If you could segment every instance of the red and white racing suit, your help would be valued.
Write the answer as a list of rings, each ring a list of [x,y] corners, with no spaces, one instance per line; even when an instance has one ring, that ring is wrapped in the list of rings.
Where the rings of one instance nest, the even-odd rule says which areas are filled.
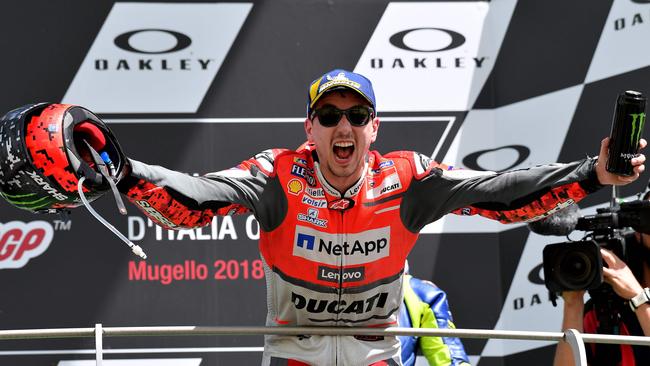
[[[213,216],[252,211],[260,225],[260,250],[266,273],[268,310],[267,326],[348,326],[387,327],[395,325],[402,298],[402,277],[404,261],[424,226],[451,212],[468,215],[478,214],[507,223],[537,219],[547,212],[581,199],[599,187],[592,158],[568,164],[554,164],[501,173],[451,170],[418,153],[405,151],[382,155],[374,151],[368,154],[363,176],[345,192],[338,192],[323,177],[314,151],[308,147],[297,151],[267,150],[231,169],[196,177],[131,160],[132,171],[128,180],[120,182],[120,188],[150,219],[167,228],[184,228],[208,225]],[[371,364],[400,365],[399,341],[394,337],[328,336],[266,336],[263,365],[367,365]]]

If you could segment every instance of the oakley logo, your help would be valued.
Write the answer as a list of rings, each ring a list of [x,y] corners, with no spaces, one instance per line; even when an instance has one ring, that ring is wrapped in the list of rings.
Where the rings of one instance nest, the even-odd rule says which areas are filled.
[[[252,3],[182,3],[116,2],[104,22],[65,95],[62,103],[72,102],[77,105],[92,105],[95,113],[196,113],[215,76],[231,47],[252,6]],[[182,97],[178,95],[178,90],[183,90]],[[95,91],[88,94],[89,88]]]
[[[543,285],[546,283],[545,282],[542,275],[543,273],[543,263],[540,263],[531,270],[528,275],[528,280],[532,283],[538,285]]]
[[[500,150],[510,149],[514,150],[517,154],[517,158],[515,162],[508,166],[502,169],[495,171],[500,172],[508,170],[517,166],[523,162],[528,158],[530,154],[530,150],[528,147],[521,145],[509,145],[492,149],[488,149],[475,152],[468,155],[463,159],[463,164],[469,169],[483,171],[488,171],[493,169],[488,169],[480,166],[478,161],[482,155],[499,151]]]
[[[189,36],[179,32],[165,29],[140,29],[121,34],[114,39],[114,44],[121,49],[131,52],[145,54],[161,54],[170,53],[182,50],[190,46],[192,42]],[[131,41],[132,37],[147,33],[151,33],[147,35],[147,39],[152,38],[146,43],[156,45],[164,43],[171,36],[174,41],[172,46],[163,46],[158,50],[148,50],[134,47]]]
[[[464,44],[466,40],[462,34],[451,30],[440,28],[415,28],[406,30],[396,33],[390,37],[389,42],[396,47],[404,50],[416,52],[438,52],[445,51],[457,48]],[[414,41],[408,42],[412,45],[407,45],[407,38],[414,32],[427,33],[426,41],[435,41],[427,43],[436,43],[436,38],[442,36],[449,39],[436,46],[430,46],[426,48],[424,45],[418,46],[413,45]]]

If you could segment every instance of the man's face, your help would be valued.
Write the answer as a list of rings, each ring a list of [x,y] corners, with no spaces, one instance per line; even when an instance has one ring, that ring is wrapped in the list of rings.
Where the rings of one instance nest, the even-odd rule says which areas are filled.
[[[318,117],[314,116],[312,121],[308,118],[305,122],[305,129],[308,141],[315,144],[322,171],[329,183],[340,190],[344,190],[356,182],[361,176],[365,157],[369,150],[370,146],[376,139],[379,125],[378,117],[371,119],[369,123],[364,126],[352,126],[347,117],[343,115],[337,125],[332,127],[325,127],[320,124]],[[369,106],[368,102],[361,96],[353,91],[342,90],[329,92],[320,98],[313,109],[316,110],[329,104],[343,111],[355,106]]]

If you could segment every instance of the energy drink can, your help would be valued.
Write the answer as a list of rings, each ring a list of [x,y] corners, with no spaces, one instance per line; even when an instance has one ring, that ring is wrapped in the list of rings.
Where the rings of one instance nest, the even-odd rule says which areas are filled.
[[[635,91],[626,91],[618,96],[615,107],[609,144],[608,159],[606,165],[606,171],[617,174],[627,176],[633,175],[633,168],[631,163],[631,159],[637,156],[639,151],[639,141],[642,135],[645,119],[646,98],[642,93]]]

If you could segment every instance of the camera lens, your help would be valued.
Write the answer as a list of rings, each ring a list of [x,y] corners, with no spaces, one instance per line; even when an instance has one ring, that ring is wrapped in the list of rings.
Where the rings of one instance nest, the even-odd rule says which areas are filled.
[[[576,281],[582,281],[589,277],[590,272],[592,267],[588,257],[584,253],[580,252],[569,252],[566,257],[562,259],[559,265],[560,267],[560,272]]]
[[[566,288],[575,290],[584,289],[593,281],[597,271],[594,271],[594,266],[597,262],[589,253],[581,250],[569,250],[557,260],[555,269],[558,281]]]
[[[547,288],[552,292],[572,291],[593,289],[599,287],[602,283],[602,269],[603,265],[602,258],[600,254],[600,246],[595,240],[585,240],[574,242],[567,242],[547,245],[544,249],[543,254],[544,280]]]

